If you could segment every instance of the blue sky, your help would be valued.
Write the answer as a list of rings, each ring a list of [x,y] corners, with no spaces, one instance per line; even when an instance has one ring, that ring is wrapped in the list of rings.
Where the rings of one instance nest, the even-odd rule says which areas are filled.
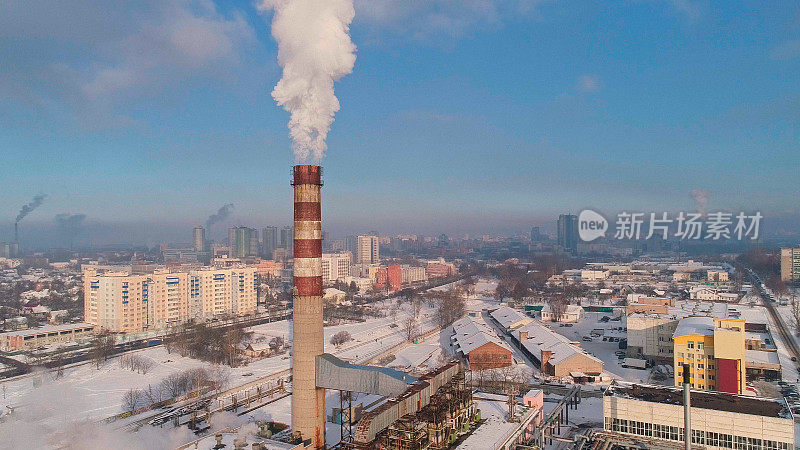
[[[800,10],[796,2],[645,1],[419,0],[357,0],[352,36],[358,48],[355,70],[335,86],[341,105],[327,142],[324,220],[334,234],[372,229],[388,232],[507,232],[550,223],[559,212],[575,212],[587,206],[599,210],[679,211],[695,208],[689,192],[701,188],[711,192],[710,209],[760,210],[767,215],[797,218],[800,189]],[[288,116],[269,95],[280,74],[268,21],[251,2],[163,1],[124,2],[112,13],[94,2],[70,1],[50,8],[12,0],[0,18],[0,132],[3,166],[0,181],[0,241],[20,207],[39,192],[50,196],[25,222],[44,227],[59,213],[84,213],[88,222],[127,229],[136,224],[154,224],[151,239],[170,239],[183,227],[199,223],[228,201],[237,205],[229,224],[286,224],[290,217]]]

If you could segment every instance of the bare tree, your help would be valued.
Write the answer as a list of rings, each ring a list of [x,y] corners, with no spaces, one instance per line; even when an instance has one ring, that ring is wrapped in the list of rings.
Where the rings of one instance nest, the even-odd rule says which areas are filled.
[[[350,341],[352,339],[350,333],[346,331],[340,331],[330,338],[330,343],[336,346],[338,346]]]
[[[411,341],[416,337],[417,333],[417,321],[414,317],[407,317],[403,323],[403,327],[407,341]]]
[[[557,322],[561,320],[562,317],[566,311],[569,303],[565,295],[559,293],[551,296],[547,299],[547,303],[549,306],[553,317],[553,321]]]
[[[800,302],[797,298],[796,295],[792,295],[790,309],[793,321],[793,324],[795,328],[795,333],[800,337]]]
[[[141,391],[133,389],[129,389],[123,396],[122,403],[123,409],[127,412],[132,412],[136,410],[139,406],[143,399],[143,396]]]

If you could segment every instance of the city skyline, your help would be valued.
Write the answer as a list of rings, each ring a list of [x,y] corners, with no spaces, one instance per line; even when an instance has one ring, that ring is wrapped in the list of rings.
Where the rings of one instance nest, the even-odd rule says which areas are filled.
[[[325,178],[329,199],[323,212],[327,229],[386,228],[399,222],[412,229],[474,226],[468,231],[525,229],[566,211],[601,210],[677,211],[695,208],[690,192],[698,188],[711,192],[710,208],[754,211],[797,224],[795,168],[800,164],[796,150],[798,89],[797,6],[780,3],[756,18],[741,13],[733,3],[715,9],[702,2],[619,2],[600,8],[588,5],[543,3],[523,11],[523,2],[503,1],[434,10],[417,1],[393,11],[386,2],[357,2],[352,31],[358,50],[357,70],[336,84],[342,107],[330,132]],[[0,91],[10,95],[0,110],[0,143],[5,149],[6,172],[0,183],[0,227],[12,221],[19,207],[41,192],[49,195],[45,203],[22,224],[50,223],[58,213],[85,213],[88,223],[197,225],[220,204],[234,203],[236,224],[289,223],[288,169],[292,162],[285,115],[268,95],[280,75],[268,26],[270,17],[246,2],[194,5],[179,2],[174,8],[124,6],[130,16],[107,15],[86,4],[84,13],[111,27],[124,22],[120,35],[57,20],[63,11],[10,7],[3,19],[6,57],[13,67],[0,78]],[[129,42],[147,25],[175,34],[188,25],[200,27],[210,40],[204,52],[178,39],[164,50],[159,42],[140,42],[153,59],[137,60]],[[29,77],[27,55],[45,47],[57,49],[36,57],[39,77]],[[164,63],[163,74],[154,69],[154,63]],[[450,27],[434,28],[438,18]],[[96,41],[104,50],[87,50]],[[84,52],[68,60],[61,55]]]

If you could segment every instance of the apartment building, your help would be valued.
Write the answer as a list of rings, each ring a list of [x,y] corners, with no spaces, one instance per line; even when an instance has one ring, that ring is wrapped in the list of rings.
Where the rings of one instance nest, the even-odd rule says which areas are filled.
[[[800,248],[781,248],[781,278],[784,282],[795,283],[800,283]]]
[[[723,319],[704,316],[692,316],[681,319],[673,335],[675,386],[683,385],[682,366],[687,363],[690,367],[690,383],[692,388],[738,394],[742,394],[745,389],[746,375],[745,321],[740,319]]]
[[[224,314],[244,315],[256,312],[256,268],[206,268],[176,272],[160,268],[148,273],[134,273],[123,268],[107,268],[89,267],[84,270],[84,305],[86,322],[109,331],[132,333],[153,329],[159,329],[193,320],[207,320],[214,316]]]
[[[379,240],[378,236],[370,235],[366,236],[358,236],[357,243],[357,262],[360,264],[378,264],[380,261]]]

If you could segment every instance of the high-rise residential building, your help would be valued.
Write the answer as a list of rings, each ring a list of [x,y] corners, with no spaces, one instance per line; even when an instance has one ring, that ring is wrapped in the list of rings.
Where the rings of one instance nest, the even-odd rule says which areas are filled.
[[[565,249],[573,253],[577,251],[578,237],[578,221],[576,215],[568,214],[559,215],[557,224],[558,238],[558,245]]]
[[[206,251],[206,246],[205,229],[201,226],[196,226],[193,231],[193,241],[195,250],[199,253]]]
[[[675,386],[683,385],[682,368],[685,363],[690,365],[690,382],[691,388],[739,394],[745,391],[746,371],[745,321],[740,319],[723,319],[704,316],[690,316],[680,320],[673,336],[674,348],[673,352],[674,360]]]
[[[255,313],[257,300],[257,269],[252,267],[222,269],[205,268],[189,272],[190,293],[189,298],[189,318],[206,320],[218,315],[225,314],[243,315]]]
[[[287,258],[293,258],[294,229],[291,225],[281,228],[280,243],[281,248],[285,249]]]
[[[800,248],[781,248],[781,278],[784,282],[791,283],[800,284]]]
[[[231,227],[229,230],[229,239],[230,257],[239,257],[258,256],[258,234],[257,230],[246,227]]]
[[[360,264],[378,264],[380,260],[379,249],[379,241],[378,236],[372,235],[365,236],[358,236],[357,247],[357,262]]]
[[[540,231],[540,227],[536,226],[531,228],[530,239],[531,242],[537,242],[542,240],[542,237]]]
[[[109,331],[132,333],[162,328],[192,320],[205,320],[220,314],[242,315],[255,313],[257,296],[256,285],[256,268],[249,267],[221,269],[208,268],[178,272],[159,269],[149,273],[133,273],[130,269],[118,268],[87,268],[84,272],[84,297],[85,321]]]
[[[352,263],[352,255],[348,252],[344,252],[340,253],[322,253],[322,271],[323,283],[327,284],[334,283],[338,280],[350,276],[350,267]]]
[[[358,237],[353,235],[345,236],[344,250],[351,252],[355,257],[358,261]]]
[[[278,247],[278,228],[273,226],[269,226],[262,229],[262,254],[268,258],[273,258],[272,254]]]

